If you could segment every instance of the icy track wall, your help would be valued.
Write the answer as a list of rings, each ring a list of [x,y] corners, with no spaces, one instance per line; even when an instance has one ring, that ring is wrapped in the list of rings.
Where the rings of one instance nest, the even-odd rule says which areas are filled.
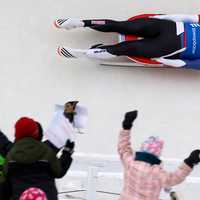
[[[125,19],[140,13],[199,13],[200,4],[199,0],[178,0],[174,1],[162,0],[137,0],[110,1],[104,0],[98,1],[84,0],[86,1],[76,0],[61,1],[46,0],[36,2],[32,0],[27,1],[23,0],[15,2],[4,1],[0,9],[1,13],[0,34],[1,32],[1,46],[0,89],[1,93],[0,104],[1,112],[0,116],[1,128],[12,140],[14,122],[21,116],[27,115],[39,120],[46,127],[52,115],[54,103],[63,103],[67,100],[75,99],[79,100],[89,108],[89,122],[86,135],[78,135],[76,148],[77,152],[108,154],[116,154],[116,144],[123,113],[128,110],[139,109],[138,119],[134,125],[133,136],[134,147],[137,148],[142,141],[149,135],[157,135],[165,139],[164,157],[184,159],[192,149],[199,147],[200,135],[200,109],[199,105],[200,99],[199,87],[200,83],[200,71],[170,70],[101,67],[95,62],[87,59],[75,60],[65,60],[56,55],[56,49],[58,45],[62,45],[74,47],[87,48],[92,44],[101,42],[110,43],[116,39],[116,35],[110,34],[97,33],[91,30],[78,30],[66,31],[55,29],[52,24],[53,19],[63,17],[88,18],[102,18]]]

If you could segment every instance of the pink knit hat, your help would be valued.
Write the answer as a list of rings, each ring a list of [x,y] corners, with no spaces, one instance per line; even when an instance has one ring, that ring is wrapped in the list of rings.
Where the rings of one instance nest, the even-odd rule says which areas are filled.
[[[47,200],[46,194],[40,189],[38,188],[30,188],[26,190],[25,190],[20,197],[20,199],[18,200]]]
[[[144,140],[144,144],[143,142],[140,149],[141,152],[145,152],[150,153],[158,157],[160,157],[160,155],[161,155],[164,144],[164,141],[158,138],[159,137],[150,136],[145,142]]]

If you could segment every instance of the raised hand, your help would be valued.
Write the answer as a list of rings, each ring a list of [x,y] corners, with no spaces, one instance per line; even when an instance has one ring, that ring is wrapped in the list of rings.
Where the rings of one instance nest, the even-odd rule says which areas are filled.
[[[189,157],[184,160],[184,161],[189,167],[193,168],[195,164],[196,165],[199,164],[200,160],[200,150],[199,149],[195,149],[197,150],[192,151]]]
[[[132,111],[125,113],[124,119],[122,123],[122,125],[123,129],[128,130],[130,130],[132,127],[133,121],[137,118],[137,114],[138,112],[139,111],[135,110],[133,111]]]
[[[71,154],[74,152],[75,142],[73,142],[68,139],[66,142],[66,143],[63,150],[66,151]]]

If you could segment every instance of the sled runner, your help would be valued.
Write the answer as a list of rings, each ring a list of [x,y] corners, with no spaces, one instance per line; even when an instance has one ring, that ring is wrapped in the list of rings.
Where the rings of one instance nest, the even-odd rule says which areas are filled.
[[[123,62],[117,62],[107,61],[105,62],[101,62],[100,65],[105,66],[123,67],[131,67],[142,68],[140,67],[145,68],[157,68],[161,69],[168,68],[172,68],[172,69],[174,68],[169,66],[165,66],[162,64],[155,64],[157,65],[151,64],[144,64],[132,61],[130,62],[131,61]]]

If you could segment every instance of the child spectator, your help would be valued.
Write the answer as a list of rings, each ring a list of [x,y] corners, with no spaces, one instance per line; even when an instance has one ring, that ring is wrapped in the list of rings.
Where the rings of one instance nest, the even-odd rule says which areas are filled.
[[[166,171],[162,168],[161,163],[160,157],[163,146],[163,141],[156,137],[151,137],[144,142],[141,147],[140,151],[134,152],[132,148],[130,143],[132,123],[136,119],[137,115],[137,111],[132,111],[127,113],[126,112],[122,125],[123,128],[119,136],[118,151],[122,162],[124,167],[124,186],[122,191],[120,200],[158,200],[159,198],[161,189],[166,188],[176,185],[184,181],[185,178],[189,175],[192,170],[194,166],[200,162],[200,150],[194,150],[187,159],[186,158],[179,168],[175,171],[170,173]]]

